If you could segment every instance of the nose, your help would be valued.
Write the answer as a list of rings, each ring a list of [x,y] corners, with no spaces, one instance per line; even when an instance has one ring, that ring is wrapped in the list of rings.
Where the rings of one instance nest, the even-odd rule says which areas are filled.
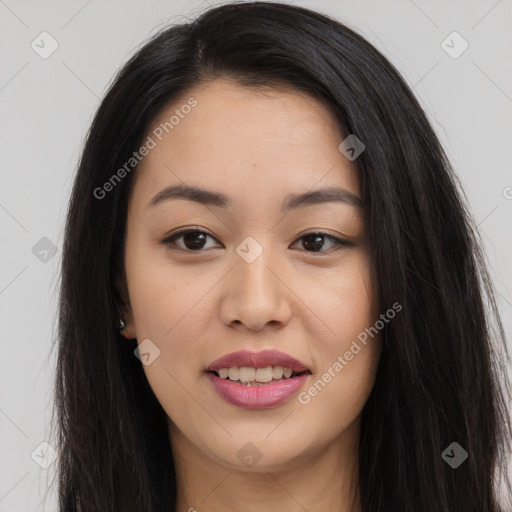
[[[290,301],[293,296],[286,279],[276,262],[271,256],[270,251],[265,250],[257,259],[249,263],[237,255],[235,265],[228,278],[221,306],[221,319],[226,325],[233,327],[240,324],[253,331],[260,331],[268,324],[278,330],[289,322],[291,316],[292,306]]]

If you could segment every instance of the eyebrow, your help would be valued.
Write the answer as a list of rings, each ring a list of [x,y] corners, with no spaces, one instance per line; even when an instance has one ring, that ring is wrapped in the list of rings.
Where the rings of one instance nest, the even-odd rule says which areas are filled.
[[[146,206],[146,209],[150,209],[161,203],[171,200],[182,199],[216,207],[225,208],[229,208],[232,204],[232,200],[224,194],[203,189],[195,186],[177,185],[172,185],[162,190],[153,197]],[[283,202],[281,209],[282,212],[288,212],[292,210],[311,205],[334,202],[339,202],[358,207],[361,207],[361,199],[357,196],[345,189],[331,186],[318,189],[301,194],[292,194],[287,196]]]

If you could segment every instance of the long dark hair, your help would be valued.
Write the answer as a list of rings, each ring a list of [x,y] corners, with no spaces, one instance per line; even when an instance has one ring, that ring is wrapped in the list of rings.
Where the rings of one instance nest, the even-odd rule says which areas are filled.
[[[118,332],[124,277],[123,257],[128,198],[136,167],[100,199],[95,191],[104,186],[142,144],[151,123],[168,103],[197,85],[221,76],[247,87],[272,86],[302,92],[325,103],[334,114],[344,135],[355,134],[367,146],[357,160],[373,276],[378,290],[379,312],[398,302],[403,308],[383,330],[383,347],[375,385],[363,411],[359,453],[359,477],[362,508],[365,512],[458,511],[497,512],[499,467],[508,493],[512,489],[504,471],[511,438],[507,404],[511,389],[504,368],[509,355],[479,237],[456,176],[419,103],[393,65],[359,34],[327,16],[302,7],[266,2],[230,3],[207,10],[192,22],[165,28],[143,45],[117,74],[94,118],[84,146],[67,213],[61,279],[56,386],[59,503],[61,512],[84,511],[143,511],[175,510],[176,478],[165,413],[150,388],[139,360],[133,354],[137,341],[127,341]],[[469,454],[467,460],[454,470],[441,454],[455,441]]]

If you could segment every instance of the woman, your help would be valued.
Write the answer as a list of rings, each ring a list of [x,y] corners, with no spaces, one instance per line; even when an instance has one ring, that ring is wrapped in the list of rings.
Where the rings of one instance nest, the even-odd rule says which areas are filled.
[[[452,169],[418,102],[392,65],[362,37],[335,20],[304,8],[273,2],[232,3],[208,10],[193,22],[164,29],[136,53],[118,74],[96,113],[79,165],[68,212],[63,257],[56,401],[58,421],[60,510],[66,511],[321,510],[350,512],[461,511],[496,512],[510,503],[498,503],[498,468],[503,469],[510,439],[506,402],[510,392],[503,368],[505,339],[478,239]]]

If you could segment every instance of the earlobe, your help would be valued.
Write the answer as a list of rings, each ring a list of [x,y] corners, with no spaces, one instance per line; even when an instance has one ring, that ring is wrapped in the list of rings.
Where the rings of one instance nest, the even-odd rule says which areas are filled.
[[[115,281],[115,288],[120,297],[122,304],[120,312],[120,317],[118,326],[118,330],[121,335],[127,339],[134,339],[137,337],[135,332],[133,315],[130,303],[124,298],[127,296],[127,292],[125,282],[118,277]]]
[[[128,304],[123,307],[123,315],[120,320],[119,331],[121,335],[127,339],[136,339],[137,336],[135,331],[134,324],[133,316],[131,308]]]

